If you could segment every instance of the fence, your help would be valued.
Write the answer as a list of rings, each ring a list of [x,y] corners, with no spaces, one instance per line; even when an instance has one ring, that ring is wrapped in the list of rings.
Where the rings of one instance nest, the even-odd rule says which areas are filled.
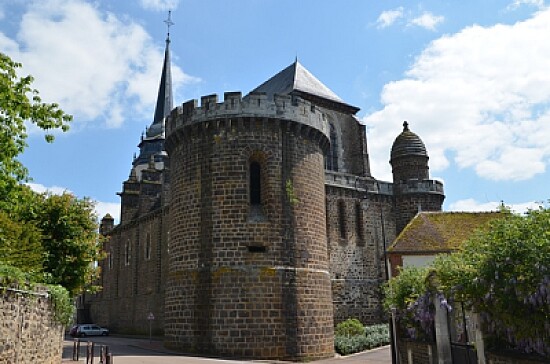
[[[96,355],[96,348],[99,348],[99,360],[96,364],[113,364],[113,357],[107,345],[97,345],[91,341],[85,341],[78,339],[74,339],[72,361],[79,361],[81,352],[81,343],[86,343],[85,350],[86,364],[94,364],[94,359]]]

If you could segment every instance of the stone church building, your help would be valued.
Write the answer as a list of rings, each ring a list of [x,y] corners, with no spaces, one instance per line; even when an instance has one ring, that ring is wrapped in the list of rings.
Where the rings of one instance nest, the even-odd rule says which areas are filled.
[[[139,141],[139,155],[134,158],[128,178],[122,185],[120,222],[117,226],[109,215],[102,218],[100,231],[109,237],[104,247],[108,257],[100,262],[102,291],[86,300],[90,320],[110,328],[112,332],[148,333],[150,323],[155,334],[164,335],[166,347],[188,352],[246,358],[304,360],[333,356],[333,326],[346,318],[357,318],[366,324],[383,322],[380,286],[386,278],[384,250],[417,212],[441,210],[444,196],[442,183],[429,179],[427,150],[421,139],[404,123],[403,132],[397,134],[389,156],[393,171],[393,182],[381,181],[371,175],[365,128],[355,116],[360,109],[345,102],[296,61],[244,96],[239,92],[226,92],[221,100],[211,94],[173,108],[169,44],[167,38],[164,63],[153,122]]]

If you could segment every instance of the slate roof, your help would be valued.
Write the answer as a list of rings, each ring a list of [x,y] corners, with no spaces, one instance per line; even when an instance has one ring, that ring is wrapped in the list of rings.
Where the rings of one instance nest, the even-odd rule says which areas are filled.
[[[314,76],[301,64],[296,59],[296,61],[250,92],[264,92],[270,99],[276,94],[287,95],[293,93],[301,93],[325,100],[349,108],[351,112],[356,112],[360,109],[346,103],[337,95]]]
[[[419,156],[428,156],[426,148],[424,144],[418,135],[410,131],[407,120],[403,125],[403,132],[398,135],[393,144],[391,150],[391,160],[404,156],[416,155]]]
[[[430,253],[441,253],[456,250],[479,229],[486,227],[491,220],[504,217],[503,213],[495,212],[419,212],[407,225],[388,249],[389,253],[415,254]]]
[[[147,138],[164,137],[164,118],[173,110],[173,104],[172,83],[170,61],[170,51],[169,49],[170,39],[166,38],[166,43],[164,59],[160,83],[159,86],[156,105],[154,115],[153,123],[148,129],[146,135]]]

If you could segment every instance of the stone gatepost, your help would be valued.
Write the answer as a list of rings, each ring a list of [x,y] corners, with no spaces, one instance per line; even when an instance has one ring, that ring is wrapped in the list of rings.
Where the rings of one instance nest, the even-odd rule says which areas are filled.
[[[452,359],[451,349],[450,342],[450,336],[448,326],[448,319],[446,307],[442,307],[437,296],[434,296],[435,308],[436,311],[435,316],[435,330],[438,359],[438,364],[453,364]]]

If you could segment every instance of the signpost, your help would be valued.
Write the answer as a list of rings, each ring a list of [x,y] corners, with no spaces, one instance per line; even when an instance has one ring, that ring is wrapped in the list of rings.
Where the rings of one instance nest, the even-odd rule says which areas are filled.
[[[155,320],[154,314],[151,311],[148,315],[147,319],[149,322],[149,334],[150,344],[152,341],[152,321]]]

